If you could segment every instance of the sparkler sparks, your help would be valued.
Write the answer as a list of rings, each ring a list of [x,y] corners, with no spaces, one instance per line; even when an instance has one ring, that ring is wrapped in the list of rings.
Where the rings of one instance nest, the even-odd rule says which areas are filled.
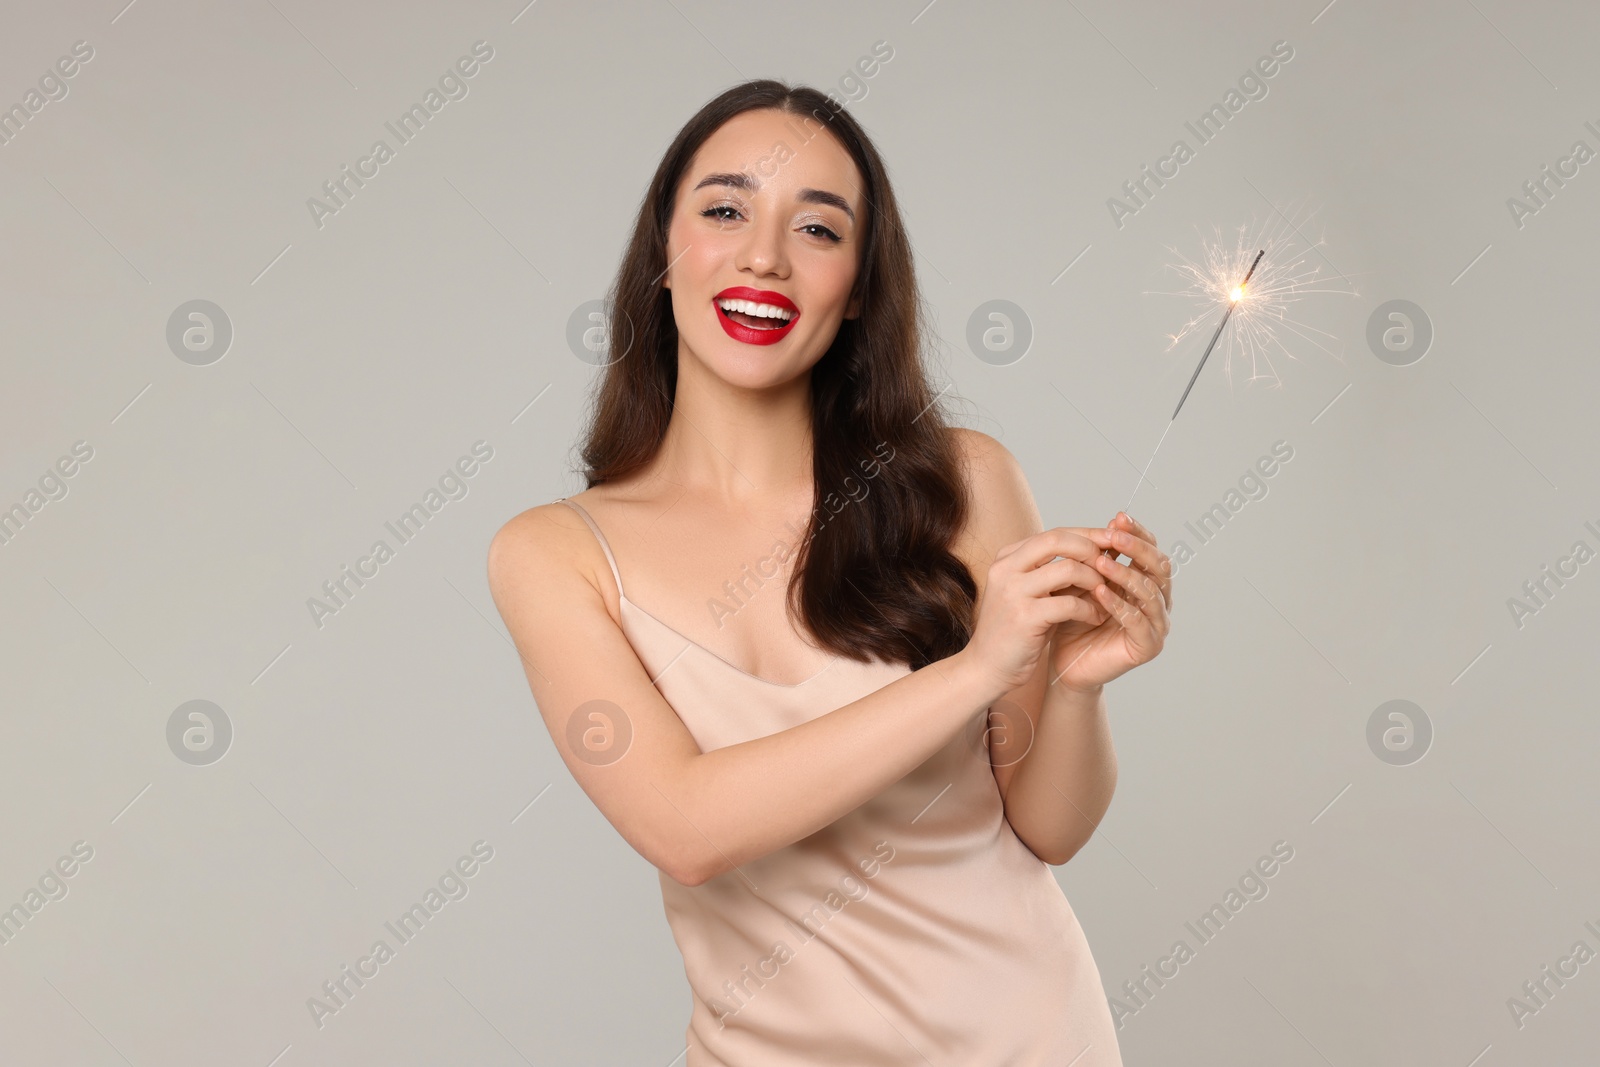
[[[1300,231],[1310,218],[1297,223],[1275,210],[1255,233],[1249,225],[1241,225],[1230,243],[1215,229],[1211,240],[1203,241],[1200,260],[1192,260],[1169,248],[1179,261],[1168,266],[1189,283],[1184,290],[1166,294],[1191,298],[1200,308],[1170,339],[1169,352],[1222,309],[1225,324],[1231,314],[1234,329],[1228,333],[1223,353],[1225,370],[1231,383],[1234,357],[1249,357],[1252,379],[1269,378],[1281,384],[1271,358],[1274,352],[1296,359],[1292,349],[1306,343],[1339,360],[1340,355],[1326,347],[1335,337],[1290,316],[1292,307],[1305,297],[1319,292],[1356,296],[1347,278],[1321,254],[1321,241],[1309,242]],[[1329,267],[1345,287],[1330,284]],[[1248,288],[1239,280],[1249,275]]]
[[[1169,352],[1221,309],[1221,319],[1127,503],[1132,501],[1212,351],[1231,320],[1234,325],[1224,346],[1224,367],[1231,383],[1234,356],[1249,357],[1252,372],[1249,380],[1268,377],[1281,384],[1271,358],[1274,349],[1294,360],[1295,356],[1288,346],[1304,342],[1337,359],[1342,358],[1323,344],[1334,336],[1290,317],[1287,309],[1304,297],[1318,292],[1357,296],[1352,288],[1323,287],[1325,266],[1333,265],[1320,250],[1321,241],[1308,242],[1295,222],[1275,209],[1264,225],[1253,233],[1249,225],[1240,225],[1233,243],[1226,242],[1217,229],[1211,242],[1203,241],[1201,260],[1192,260],[1171,248],[1180,261],[1169,266],[1190,282],[1186,289],[1176,294],[1199,302],[1200,310],[1170,339]],[[1258,373],[1263,361],[1272,373]],[[1348,287],[1349,279],[1332,267]]]
[[[1193,385],[1228,321],[1234,309],[1244,297],[1245,289],[1265,253],[1263,248],[1258,253],[1243,281],[1231,290],[1229,296],[1229,305],[1222,318],[1173,413],[1172,419],[1175,420]]]

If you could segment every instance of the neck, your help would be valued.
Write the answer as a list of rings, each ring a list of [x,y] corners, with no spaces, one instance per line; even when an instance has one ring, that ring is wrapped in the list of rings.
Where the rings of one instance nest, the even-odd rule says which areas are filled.
[[[672,417],[653,465],[655,475],[683,486],[690,493],[736,506],[757,505],[797,495],[810,497],[812,482],[811,392],[809,373],[779,387],[752,391],[734,386],[710,373],[697,359],[680,359]]]

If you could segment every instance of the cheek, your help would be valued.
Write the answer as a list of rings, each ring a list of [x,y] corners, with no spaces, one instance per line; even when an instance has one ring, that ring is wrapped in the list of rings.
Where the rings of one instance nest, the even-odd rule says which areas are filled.
[[[814,290],[827,305],[838,309],[840,314],[847,310],[852,287],[856,279],[856,274],[852,264],[829,263],[818,266],[813,276],[816,283]]]
[[[704,330],[714,339],[718,328],[714,322],[711,298],[725,283],[730,273],[725,260],[711,242],[697,239],[692,245],[674,247],[669,242],[669,275],[672,312],[679,326],[693,333]]]
[[[685,299],[692,295],[691,290],[696,290],[715,274],[715,254],[708,246],[708,242],[701,240],[685,243],[669,235],[666,252],[669,265],[667,276],[675,295],[681,290]]]

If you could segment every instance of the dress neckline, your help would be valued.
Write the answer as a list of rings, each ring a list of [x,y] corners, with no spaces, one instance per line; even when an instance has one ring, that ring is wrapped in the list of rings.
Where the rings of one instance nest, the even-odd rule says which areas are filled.
[[[690,647],[697,649],[736,673],[761,684],[782,689],[797,689],[816,679],[831,670],[840,657],[835,657],[826,664],[815,674],[796,683],[783,683],[769,680],[753,674],[738,667],[721,656],[660,619],[630,599],[619,590],[619,600],[685,642]]]
[[[627,597],[615,559],[607,538],[596,522],[583,506],[571,498],[558,498],[557,503],[565,503],[576,511],[590,528],[601,546],[613,575],[621,603],[630,606],[656,624],[729,669],[746,678],[770,687],[794,691],[828,672],[841,657],[836,656],[815,674],[796,683],[784,683],[772,681],[753,674],[738,667],[707,647],[666,623]]]

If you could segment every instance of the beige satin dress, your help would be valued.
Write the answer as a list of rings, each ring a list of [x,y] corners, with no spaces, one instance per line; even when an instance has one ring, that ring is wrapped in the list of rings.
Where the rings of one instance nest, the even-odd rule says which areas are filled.
[[[1049,868],[1022,843],[1008,824],[983,740],[984,712],[961,735],[879,795],[812,835],[692,888],[660,875],[665,913],[693,993],[685,1067],[1121,1067],[1115,1029],[1096,964],[1074,912]],[[906,664],[861,663],[839,656],[815,676],[793,686],[770,682],[742,671],[626,599],[620,599],[622,628],[644,667],[704,752],[791,728],[861,698],[910,672]],[[599,526],[577,502],[563,498],[591,527],[623,592],[614,556]]]

